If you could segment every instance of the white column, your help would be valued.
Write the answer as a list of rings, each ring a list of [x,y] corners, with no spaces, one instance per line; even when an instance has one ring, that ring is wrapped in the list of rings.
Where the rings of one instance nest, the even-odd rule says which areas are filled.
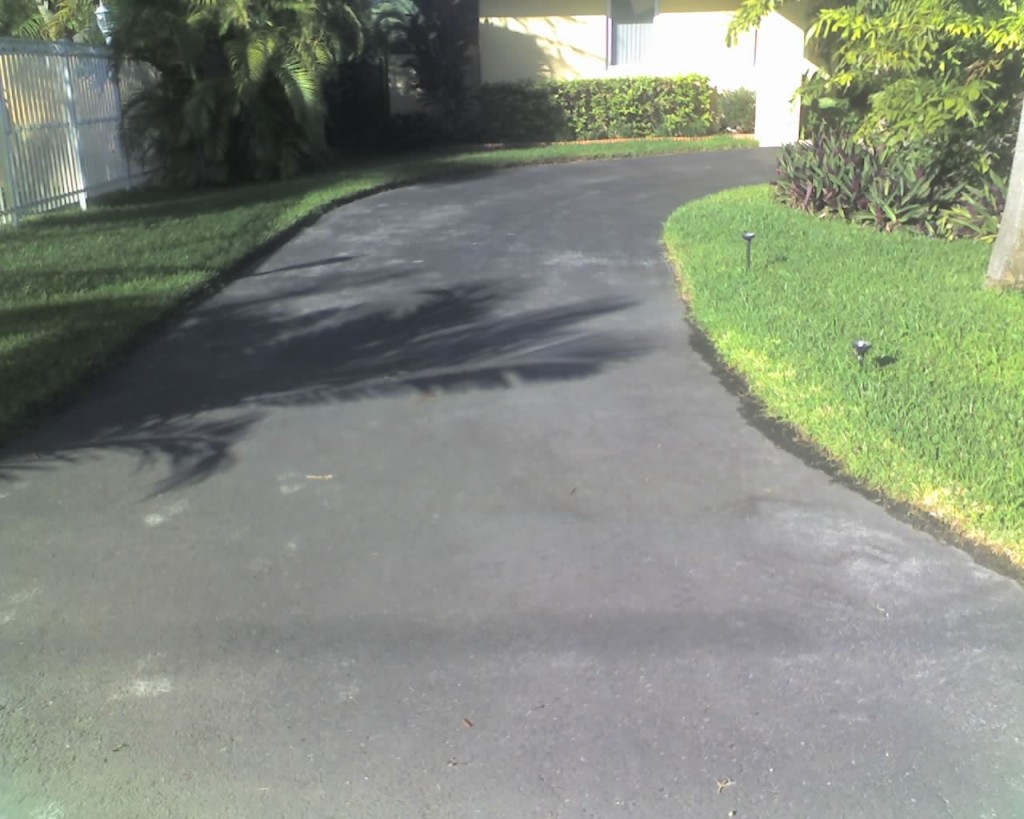
[[[755,70],[756,112],[755,137],[763,147],[776,147],[799,140],[800,104],[796,92],[802,82],[803,73],[812,66],[804,57],[804,33],[800,27],[777,13],[772,13],[763,20],[758,31]]]

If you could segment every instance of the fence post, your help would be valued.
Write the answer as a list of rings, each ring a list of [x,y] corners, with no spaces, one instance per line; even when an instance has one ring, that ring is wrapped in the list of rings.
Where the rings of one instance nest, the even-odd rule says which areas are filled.
[[[0,178],[6,181],[7,185],[6,189],[0,189],[0,198],[7,209],[11,223],[15,226],[19,224],[21,207],[19,187],[14,164],[12,139],[14,134],[7,99],[7,92],[4,82],[3,73],[0,69],[0,163],[2,163]],[[0,213],[0,223],[4,218]]]
[[[87,210],[88,195],[85,177],[84,161],[72,79],[71,54],[67,49],[58,44],[56,48],[63,58],[64,62],[64,78],[66,91],[69,132],[73,145],[79,195],[79,202],[82,210]]]

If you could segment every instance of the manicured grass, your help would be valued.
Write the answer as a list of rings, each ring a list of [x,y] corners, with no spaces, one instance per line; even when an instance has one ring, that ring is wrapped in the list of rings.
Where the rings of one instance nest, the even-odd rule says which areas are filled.
[[[65,212],[25,221],[18,229],[0,229],[0,442],[8,438],[32,416],[39,413],[123,350],[140,334],[197,293],[220,281],[286,231],[337,203],[371,192],[437,176],[488,171],[509,166],[603,158],[752,147],[755,143],[726,136],[693,141],[651,140],[597,144],[566,144],[543,147],[353,160],[329,171],[283,183],[203,192],[139,192],[110,198],[86,212]]]
[[[989,246],[968,242],[947,242],[906,234],[889,235],[835,221],[825,221],[774,203],[769,186],[732,190],[682,207],[668,221],[665,237],[696,323],[709,335],[725,363],[740,374],[771,415],[791,423],[853,477],[895,499],[908,502],[1024,567],[1024,294],[983,288]],[[861,337],[874,344],[862,370],[850,345]],[[752,269],[746,273],[742,233],[755,231]]]

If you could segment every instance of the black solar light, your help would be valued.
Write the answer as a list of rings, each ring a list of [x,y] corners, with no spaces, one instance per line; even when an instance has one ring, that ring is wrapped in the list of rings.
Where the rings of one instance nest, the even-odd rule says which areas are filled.
[[[755,233],[747,231],[743,234],[743,238],[746,242],[746,267],[748,274],[751,267],[751,252],[752,242],[755,237]]]
[[[866,355],[868,354],[872,347],[871,343],[865,340],[856,340],[852,346],[858,358],[861,368],[863,368]]]

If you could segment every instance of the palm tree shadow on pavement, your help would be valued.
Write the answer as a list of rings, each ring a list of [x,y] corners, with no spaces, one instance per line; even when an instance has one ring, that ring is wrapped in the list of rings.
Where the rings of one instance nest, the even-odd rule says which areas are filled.
[[[166,463],[168,475],[153,487],[152,494],[198,483],[232,466],[234,446],[274,407],[322,405],[417,393],[434,395],[465,390],[508,388],[522,383],[573,380],[595,375],[608,365],[644,354],[652,345],[636,334],[593,326],[595,321],[633,306],[631,299],[604,297],[551,306],[523,303],[524,288],[482,280],[430,287],[395,280],[414,278],[414,271],[388,271],[378,277],[363,275],[357,288],[315,273],[280,277],[270,289],[259,284],[213,298],[106,378],[55,423],[46,424],[0,454],[0,479],[15,480],[19,473],[97,457],[114,450],[137,455],[140,469]]]

